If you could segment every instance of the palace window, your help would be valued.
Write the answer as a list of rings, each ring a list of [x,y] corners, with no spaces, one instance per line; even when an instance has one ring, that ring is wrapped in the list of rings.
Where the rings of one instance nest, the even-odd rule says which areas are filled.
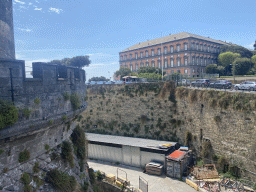
[[[199,50],[199,44],[196,44],[196,50]]]
[[[172,58],[170,61],[171,67],[174,67],[174,60]]]
[[[132,54],[130,54],[130,59],[132,59]]]
[[[146,66],[149,66],[149,62],[146,62]]]
[[[123,56],[121,56],[120,58],[121,62],[123,60]]]
[[[207,63],[207,59],[205,57],[205,67]]]
[[[185,68],[184,73],[186,73],[187,75],[188,72],[187,68],[186,70]]]
[[[197,65],[199,65],[199,57],[197,57],[196,60]]]
[[[152,48],[151,52],[151,56],[154,56],[154,50]]]
[[[200,50],[203,51],[203,45],[201,43],[200,48]]]
[[[170,51],[172,54],[174,50],[173,46],[170,46]]]
[[[135,64],[135,69],[137,72],[138,68],[138,64]]]
[[[180,58],[177,58],[177,66],[180,66],[181,62],[180,63]]]
[[[192,63],[194,66],[195,62],[195,57],[192,57]]]
[[[208,51],[209,53],[210,51],[210,46],[207,47]]]
[[[154,67],[155,67],[155,62],[153,61],[151,61],[151,66]]]
[[[133,71],[133,66],[134,65],[130,64],[130,70]]]
[[[177,52],[181,51],[180,50],[180,45],[177,45]]]
[[[165,59],[164,64],[165,68],[169,67],[168,66],[168,61],[169,60]]]
[[[140,52],[140,58],[143,58],[143,52]]]
[[[140,67],[143,67],[144,65],[144,63],[142,61],[140,64]]]
[[[148,51],[145,52],[146,56],[147,58],[148,56]]]
[[[135,53],[135,59],[139,58],[138,57],[138,53]]]
[[[187,43],[185,43],[184,46],[184,50],[187,50],[188,46],[187,48]]]
[[[188,59],[186,58],[184,58],[184,64],[187,65],[188,63]]]
[[[125,58],[126,61],[127,59],[127,55],[126,54],[124,58]]]
[[[201,67],[203,64],[203,58],[201,58]]]
[[[164,47],[164,54],[167,54],[167,47]]]
[[[194,51],[195,47],[195,43],[192,43],[192,48]]]
[[[162,61],[158,60],[158,68],[161,68],[161,62]]]
[[[158,55],[161,55],[161,48],[158,48]]]

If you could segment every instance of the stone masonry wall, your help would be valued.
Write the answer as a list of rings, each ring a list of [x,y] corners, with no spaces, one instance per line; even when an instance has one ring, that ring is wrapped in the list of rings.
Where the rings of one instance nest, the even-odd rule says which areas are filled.
[[[171,85],[161,83],[157,84],[138,84],[116,85],[104,85],[88,86],[87,94],[89,104],[87,110],[82,113],[82,117],[80,123],[86,131],[104,134],[110,134],[140,137],[155,139],[175,141],[179,141],[183,146],[185,142],[185,135],[187,131],[192,133],[192,142],[194,150],[197,156],[201,156],[202,147],[203,143],[208,140],[211,144],[213,149],[212,154],[224,156],[232,163],[236,164],[243,170],[243,174],[251,178],[255,178],[256,168],[256,129],[255,125],[256,117],[256,106],[253,92],[248,95],[244,92],[238,99],[238,106],[233,107],[231,104],[225,108],[221,105],[227,105],[221,101],[225,96],[224,92],[216,96],[216,104],[212,105],[211,101],[204,98],[212,91],[197,90],[196,95],[196,100],[191,101],[190,92],[194,90],[189,88],[187,96],[181,97],[177,94],[177,90]],[[241,109],[234,109],[239,107],[240,105]],[[250,110],[245,110],[247,109],[250,105]]]

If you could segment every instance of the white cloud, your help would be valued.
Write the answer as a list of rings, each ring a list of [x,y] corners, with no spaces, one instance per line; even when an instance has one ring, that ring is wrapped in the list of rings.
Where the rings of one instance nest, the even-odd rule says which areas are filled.
[[[254,47],[253,46],[255,42],[253,42],[250,44],[244,45],[245,47],[250,49],[254,49]]]
[[[49,12],[54,12],[58,14],[59,14],[64,11],[62,9],[54,8],[50,7],[49,10]]]
[[[33,30],[29,29],[18,28],[19,30],[27,32],[31,32]]]
[[[28,5],[32,5],[31,1]]]
[[[42,8],[37,8],[37,6],[34,10],[42,11]]]
[[[23,5],[24,4],[26,3],[18,0],[14,0],[14,1]]]

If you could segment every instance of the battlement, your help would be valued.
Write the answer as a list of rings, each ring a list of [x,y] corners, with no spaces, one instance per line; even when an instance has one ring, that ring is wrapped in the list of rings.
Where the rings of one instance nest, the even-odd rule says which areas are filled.
[[[30,126],[31,127],[42,121],[46,123],[51,120],[56,121],[66,115],[70,118],[75,112],[74,107],[69,99],[64,98],[64,93],[70,96],[76,94],[79,101],[79,109],[86,107],[85,96],[86,93],[85,84],[86,77],[83,69],[39,62],[32,63],[33,69],[33,78],[26,78],[25,73],[25,62],[21,60],[12,60],[0,59],[0,99],[12,101],[19,110],[19,119],[17,123],[11,127],[0,130],[0,134],[8,129],[9,130],[21,129],[20,132]],[[25,110],[29,112],[29,114],[25,114]]]

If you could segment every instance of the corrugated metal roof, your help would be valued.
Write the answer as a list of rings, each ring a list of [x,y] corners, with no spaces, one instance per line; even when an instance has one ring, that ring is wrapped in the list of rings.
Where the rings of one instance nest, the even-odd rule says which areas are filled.
[[[105,135],[90,133],[86,133],[88,141],[92,141],[108,143],[117,144],[122,145],[139,147],[163,150],[165,150],[160,148],[163,144],[171,144],[169,145],[174,146],[178,143],[177,142],[163,141],[147,139],[130,137],[118,136],[109,135]]]
[[[167,158],[170,159],[178,161],[181,160],[185,155],[187,153],[182,151],[176,150],[174,152],[170,154]]]
[[[142,48],[159,44],[169,42],[174,41],[191,37],[195,38],[212,42],[217,43],[224,45],[226,45],[230,44],[219,40],[215,40],[208,37],[205,37],[189,33],[185,32],[180,32],[182,33],[179,33],[163,37],[147,41],[136,44],[120,52],[132,51],[130,50],[138,49]]]

